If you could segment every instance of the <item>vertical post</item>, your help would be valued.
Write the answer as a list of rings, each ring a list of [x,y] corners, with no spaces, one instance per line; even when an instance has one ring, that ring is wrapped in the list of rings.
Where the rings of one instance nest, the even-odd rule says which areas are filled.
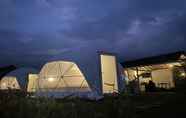
[[[137,91],[135,92],[139,93],[140,91],[140,86],[139,73],[138,67],[136,67],[136,71],[137,79],[136,77],[137,81]]]
[[[183,67],[184,72],[186,75],[186,59],[184,60],[183,61],[184,64],[182,65]],[[186,76],[185,77],[186,79]]]
[[[128,79],[128,83],[130,80],[130,76],[129,71],[130,70],[126,69]]]
[[[103,82],[102,78],[103,80],[102,76],[103,72],[102,73],[102,69],[101,65],[102,67],[101,63],[102,65],[101,58],[102,53],[101,52],[97,52],[98,56],[98,59],[99,63],[98,61],[99,65],[99,75],[100,77],[99,82],[100,86],[98,87],[100,87],[98,92],[100,92],[98,93],[103,95],[104,94],[103,89]],[[95,81],[94,80],[94,82],[95,82]]]

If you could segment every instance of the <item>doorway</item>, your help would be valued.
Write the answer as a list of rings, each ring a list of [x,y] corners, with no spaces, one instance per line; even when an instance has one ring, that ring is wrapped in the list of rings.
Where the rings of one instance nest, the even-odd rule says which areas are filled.
[[[102,92],[105,93],[110,93],[117,92],[118,90],[117,76],[117,72],[116,57],[112,55],[101,54],[100,56],[101,60],[101,70],[102,86]]]

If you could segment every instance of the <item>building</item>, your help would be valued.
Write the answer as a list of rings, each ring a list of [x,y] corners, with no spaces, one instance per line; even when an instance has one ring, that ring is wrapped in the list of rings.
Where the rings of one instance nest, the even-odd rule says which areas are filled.
[[[176,69],[179,71],[180,75],[179,74],[180,78],[186,77],[185,76],[185,69],[184,67],[186,59],[186,56],[184,52],[174,52],[176,53],[165,54],[157,56],[149,57],[132,61],[127,61],[120,64],[122,64],[124,68],[124,72],[128,83],[134,81],[135,81],[139,84],[138,85],[139,90],[144,91],[145,91],[145,84],[149,82],[150,80],[154,82],[156,86],[156,87],[168,89],[174,88],[176,84],[176,75],[175,71]]]

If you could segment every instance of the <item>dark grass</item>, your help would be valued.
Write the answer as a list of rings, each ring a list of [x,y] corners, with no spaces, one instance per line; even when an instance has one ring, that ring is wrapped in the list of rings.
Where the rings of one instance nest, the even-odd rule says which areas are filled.
[[[24,94],[9,94],[1,93],[0,104],[0,118],[39,118],[166,118],[164,117],[171,118],[186,117],[186,95],[183,93],[167,92],[165,93],[147,93],[139,95],[119,95],[118,97],[106,96],[103,100],[97,101],[91,101],[79,99],[78,98],[74,99],[62,99],[54,100],[56,99],[36,98],[24,97]]]

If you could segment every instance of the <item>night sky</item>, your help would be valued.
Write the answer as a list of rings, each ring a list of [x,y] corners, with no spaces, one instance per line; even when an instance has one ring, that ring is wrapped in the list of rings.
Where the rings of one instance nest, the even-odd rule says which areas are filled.
[[[0,67],[3,66],[12,64],[22,66],[28,66],[39,67],[51,58],[58,56],[62,56],[67,53],[76,53],[76,51],[85,53],[94,50],[108,51],[117,53],[120,61],[131,60],[154,55],[182,50],[186,51],[186,0],[0,0]]]

